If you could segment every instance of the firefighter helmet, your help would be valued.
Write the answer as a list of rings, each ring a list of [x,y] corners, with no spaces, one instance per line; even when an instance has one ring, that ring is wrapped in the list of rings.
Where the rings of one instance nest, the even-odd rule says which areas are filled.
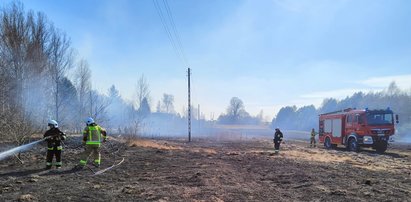
[[[89,125],[95,123],[94,119],[90,117],[89,116],[86,120],[86,124]]]
[[[48,126],[56,128],[58,128],[58,124],[57,121],[53,120],[49,120],[48,122]]]

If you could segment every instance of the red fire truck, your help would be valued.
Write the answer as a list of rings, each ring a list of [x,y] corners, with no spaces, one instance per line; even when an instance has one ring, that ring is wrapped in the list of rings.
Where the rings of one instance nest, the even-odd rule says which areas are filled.
[[[319,115],[319,139],[320,143],[324,143],[325,148],[329,149],[337,147],[337,145],[345,145],[348,150],[353,151],[359,151],[360,147],[371,147],[381,154],[386,151],[390,136],[394,135],[395,131],[394,123],[398,123],[398,115],[395,115],[395,121],[393,111],[389,108],[380,110],[358,109],[347,108],[343,110],[322,114]]]

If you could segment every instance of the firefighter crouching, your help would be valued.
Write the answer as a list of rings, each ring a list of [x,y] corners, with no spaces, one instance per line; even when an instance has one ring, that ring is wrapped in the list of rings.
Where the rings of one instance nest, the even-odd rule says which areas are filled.
[[[274,140],[275,153],[277,154],[279,153],[280,145],[283,140],[283,134],[278,127],[275,130],[274,137],[273,142]]]
[[[312,128],[310,142],[310,147],[316,147],[316,140],[315,139],[316,133],[314,128]]]
[[[65,140],[66,138],[65,134],[59,130],[58,125],[58,123],[54,120],[50,120],[48,123],[49,129],[45,133],[43,137],[44,137],[48,147],[47,151],[46,162],[46,169],[51,169],[53,164],[52,163],[53,157],[55,156],[56,157],[56,161],[55,165],[57,169],[61,168],[62,164],[62,156],[61,158],[62,150],[62,140]]]
[[[84,167],[87,163],[88,157],[89,157],[91,153],[94,161],[93,165],[97,167],[99,167],[101,162],[101,158],[100,151],[101,142],[105,142],[107,138],[105,129],[95,123],[93,119],[90,117],[91,118],[87,118],[86,122],[87,126],[85,128],[83,132],[83,138],[82,142],[85,147],[85,151],[80,154],[80,162],[78,167],[76,168],[80,169]]]

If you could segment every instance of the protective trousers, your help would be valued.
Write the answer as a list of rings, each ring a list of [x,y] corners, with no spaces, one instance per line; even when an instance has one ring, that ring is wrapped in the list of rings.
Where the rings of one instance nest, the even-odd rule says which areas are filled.
[[[46,161],[46,168],[49,169],[51,168],[53,164],[52,163],[54,155],[56,158],[56,163],[54,165],[59,168],[60,167],[62,166],[62,161],[61,157],[62,151],[62,146],[55,146],[53,147],[49,147],[47,152]]]
[[[311,137],[310,141],[310,145],[312,148],[312,146],[316,147],[316,142],[315,137]]]
[[[87,163],[88,157],[89,157],[91,153],[94,160],[94,165],[99,166],[101,161],[100,149],[100,145],[86,145],[85,147],[85,151],[80,154],[80,164],[81,166],[85,166]]]
[[[278,153],[280,148],[280,141],[274,141],[275,152]]]

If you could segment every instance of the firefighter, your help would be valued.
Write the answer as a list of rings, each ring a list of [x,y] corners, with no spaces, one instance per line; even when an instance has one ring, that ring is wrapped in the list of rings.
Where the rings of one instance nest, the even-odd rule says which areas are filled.
[[[316,133],[314,128],[312,128],[311,133],[310,143],[310,147],[316,147],[316,140],[315,139]]]
[[[62,140],[65,140],[66,138],[65,134],[59,130],[57,121],[53,120],[49,120],[48,124],[49,128],[45,133],[43,137],[47,143],[48,149],[47,148],[46,165],[46,169],[51,169],[53,164],[52,165],[53,156],[57,157],[56,158],[56,162],[55,164],[57,169],[61,168],[62,164],[62,160],[61,156],[62,152]]]
[[[91,153],[94,161],[93,164],[95,167],[99,167],[101,162],[100,147],[102,142],[105,142],[107,138],[106,134],[106,130],[100,126],[96,124],[92,117],[90,117],[86,119],[86,126],[83,132],[83,136],[82,143],[85,147],[85,151],[80,154],[80,162],[78,166],[76,166],[76,169],[80,169],[84,167],[87,163],[88,157],[89,157]]]
[[[280,145],[283,140],[283,134],[278,127],[275,130],[274,137],[273,142],[274,140],[275,153],[277,154],[279,153]]]

